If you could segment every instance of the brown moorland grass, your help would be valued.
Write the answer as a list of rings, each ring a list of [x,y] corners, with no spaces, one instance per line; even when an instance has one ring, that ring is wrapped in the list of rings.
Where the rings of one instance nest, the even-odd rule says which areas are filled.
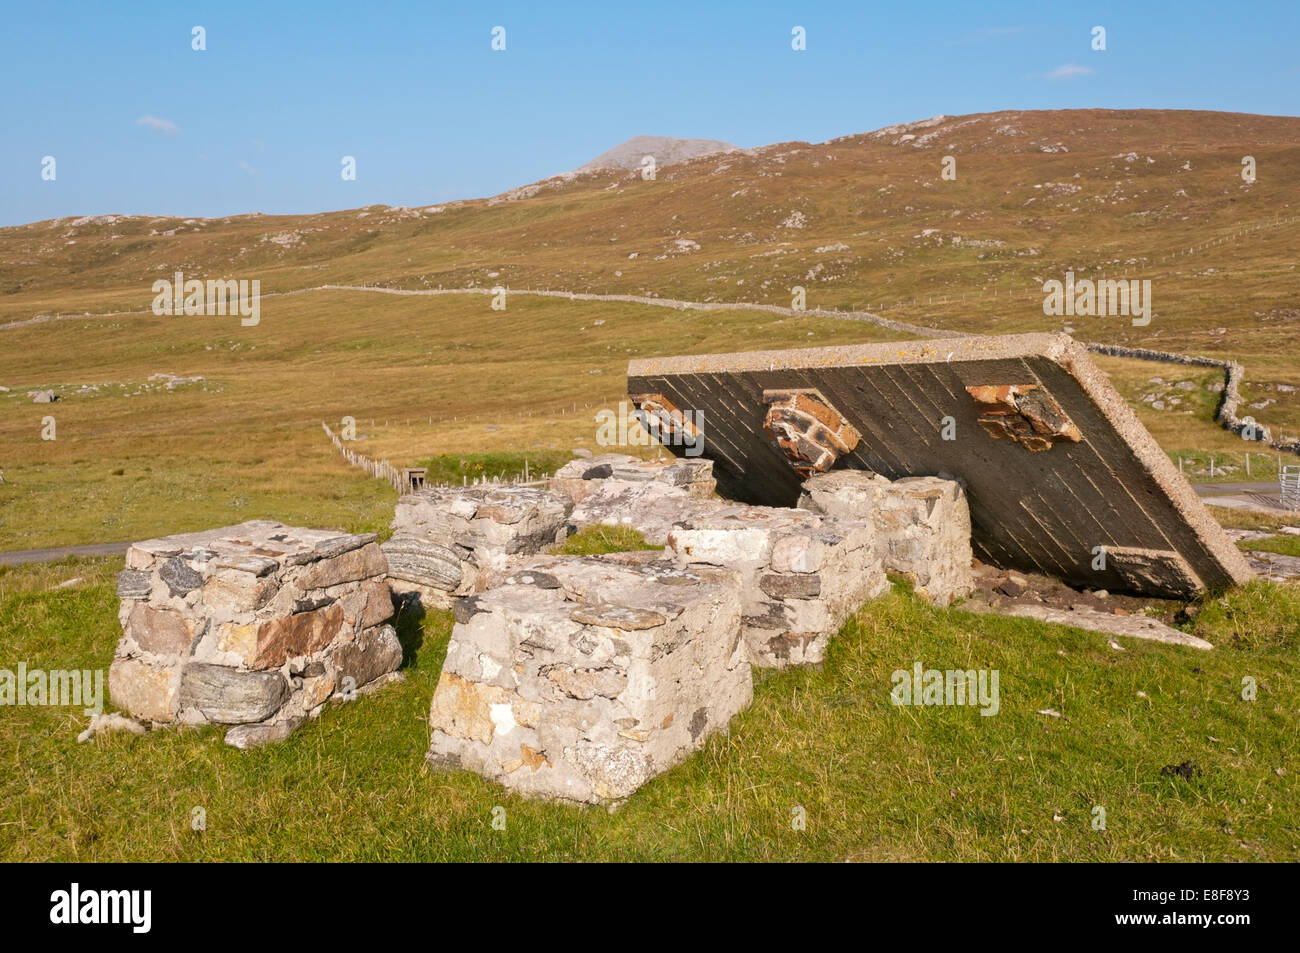
[[[595,449],[596,411],[624,400],[626,360],[670,349],[705,351],[882,340],[892,334],[868,323],[735,312],[701,312],[518,297],[496,312],[483,297],[407,298],[347,291],[268,299],[257,327],[241,327],[236,318],[136,316],[69,320],[5,331],[7,394],[0,394],[0,445],[4,450],[5,483],[0,484],[0,550],[137,539],[260,518],[369,531],[383,530],[391,516],[392,490],[347,465],[320,428],[324,420],[337,432],[344,415],[356,419],[356,452],[403,467],[439,454],[509,450],[553,458],[579,445]],[[51,386],[62,396],[55,405],[32,404],[26,391]],[[204,379],[168,388],[149,377],[160,372]],[[44,417],[55,417],[56,440],[41,440]]]
[[[564,448],[591,440],[574,406],[613,399],[627,356],[880,339],[869,327],[808,324],[813,338],[779,319],[742,311],[729,316],[514,297],[505,315],[487,313],[485,297],[405,299],[337,292],[271,297],[332,282],[418,289],[507,286],[789,305],[793,286],[806,287],[809,307],[870,308],[915,324],[982,332],[1072,329],[1076,337],[1239,359],[1246,364],[1245,410],[1283,437],[1300,435],[1300,319],[1296,270],[1300,231],[1291,183],[1300,175],[1300,118],[1167,110],[1068,110],[955,116],[905,141],[898,132],[855,135],[820,144],[790,143],[668,167],[651,183],[631,173],[598,172],[505,197],[412,210],[382,206],[314,215],[188,219],[144,216],[53,220],[0,230],[0,323],[50,315],[127,311],[129,315],[58,320],[0,332],[0,437],[0,466],[32,492],[38,467],[43,493],[19,498],[0,484],[0,545],[98,539],[176,523],[134,519],[146,500],[167,511],[166,497],[195,489],[183,508],[198,520],[238,515],[265,500],[292,516],[305,496],[319,500],[321,520],[378,519],[332,497],[328,475],[339,471],[306,427],[351,409],[370,436],[360,452],[407,462],[429,453]],[[244,329],[233,320],[171,320],[149,315],[153,281],[180,271],[190,277],[259,279],[265,327]],[[1150,278],[1155,317],[1140,329],[1123,317],[1070,319],[1043,315],[1041,284],[1070,270],[1080,277]],[[1127,371],[1107,366],[1170,455],[1242,450],[1208,423],[1204,392],[1191,413],[1152,410],[1140,375],[1193,378],[1169,367]],[[105,401],[87,418],[65,392],[58,443],[33,444],[43,414],[22,397],[32,387],[107,381],[123,396],[158,371],[205,376],[209,387]],[[1256,183],[1240,180],[1240,156],[1249,153],[1259,162]],[[959,160],[956,182],[939,178],[939,159],[949,153]],[[179,474],[171,481],[157,474],[163,460]]]

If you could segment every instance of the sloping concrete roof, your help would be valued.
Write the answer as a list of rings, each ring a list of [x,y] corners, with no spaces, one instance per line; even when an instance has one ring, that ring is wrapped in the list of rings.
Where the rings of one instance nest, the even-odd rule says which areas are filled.
[[[1046,573],[1085,586],[1177,597],[1248,580],[1252,574],[1245,560],[1080,343],[1063,334],[1023,334],[635,360],[628,367],[629,395],[658,394],[680,410],[693,410],[722,495],[755,504],[793,506],[803,478],[764,426],[775,401],[793,391],[802,391],[850,425],[861,439],[830,467],[874,470],[891,479],[932,475],[958,477],[967,485],[976,555],[996,565]]]

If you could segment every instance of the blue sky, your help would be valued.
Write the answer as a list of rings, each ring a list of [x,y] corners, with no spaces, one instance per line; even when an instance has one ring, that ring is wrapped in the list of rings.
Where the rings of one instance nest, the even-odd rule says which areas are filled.
[[[1038,108],[1193,108],[1296,116],[1300,97],[1300,2],[1019,3],[999,2],[649,3],[238,2],[173,3],[9,3],[0,38],[1,226],[68,215],[114,213],[200,216],[321,211],[374,204],[417,205],[489,195],[577,166],[634,134],[723,139],[744,147],[796,139],[817,141],[938,114]],[[1106,27],[1107,51],[1091,50],[1091,29]],[[506,27],[506,51],[491,50],[491,29]],[[339,176],[344,155],[356,157],[356,181]],[[190,49],[195,24],[206,28],[206,51]],[[791,29],[806,29],[807,50],[791,50]],[[55,156],[56,180],[41,180],[41,161]]]

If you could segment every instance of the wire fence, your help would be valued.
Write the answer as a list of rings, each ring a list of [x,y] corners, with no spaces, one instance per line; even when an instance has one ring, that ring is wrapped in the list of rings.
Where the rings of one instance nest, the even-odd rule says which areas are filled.
[[[409,487],[402,473],[386,460],[375,461],[346,447],[342,438],[331,430],[327,423],[322,420],[322,427],[330,440],[349,464],[365,471],[372,477],[385,480],[400,494],[408,491]]]
[[[458,485],[450,482],[438,483],[427,483],[421,478],[411,479],[406,472],[395,467],[386,459],[377,461],[363,455],[345,446],[346,441],[332,430],[326,422],[322,422],[322,427],[332,443],[349,464],[362,470],[372,477],[385,480],[401,495],[422,488],[446,488]],[[522,474],[489,476],[484,474],[471,478],[467,475],[463,476],[461,486],[478,485],[509,486],[546,486],[549,481],[549,474],[534,474],[526,457]]]

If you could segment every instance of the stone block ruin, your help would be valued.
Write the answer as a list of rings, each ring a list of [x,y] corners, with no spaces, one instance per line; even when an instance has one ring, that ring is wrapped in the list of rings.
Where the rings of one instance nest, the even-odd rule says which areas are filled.
[[[681,761],[751,702],[752,675],[740,634],[741,598],[734,572],[708,567],[679,568],[655,552],[603,557],[543,557],[521,562],[494,588],[462,602],[431,709],[430,762],[470,769],[521,793],[592,803],[623,800],[649,779]]]
[[[642,484],[656,484],[684,489],[691,497],[710,499],[714,494],[716,483],[712,476],[712,461],[705,459],[681,459],[670,462],[647,461],[626,455],[612,453],[590,458],[581,458],[571,461],[559,469],[549,482],[550,489],[568,496],[576,506],[600,490],[618,486],[623,483]]]
[[[755,506],[716,498],[711,459],[665,462],[608,454],[563,466],[546,488],[513,486],[425,489],[401,498],[387,552],[395,585],[453,609],[455,619],[446,662],[431,705],[431,763],[466,767],[521,793],[592,803],[623,800],[642,783],[683,759],[750,703],[753,667],[777,668],[821,663],[831,640],[851,614],[887,589],[887,570],[911,575],[920,594],[944,605],[971,590],[969,518],[961,485],[937,479],[891,481],[868,473],[816,474],[807,480],[807,504],[797,508]],[[551,545],[593,524],[631,527],[662,549],[584,557],[546,554]]]
[[[567,538],[567,519],[573,505],[567,497],[532,487],[511,485],[499,486],[486,485],[460,488],[425,488],[399,497],[392,526],[394,534],[382,547],[389,564],[394,591],[418,593],[430,607],[449,608],[453,598],[482,591],[486,572],[504,567],[509,557],[532,554]]]
[[[804,511],[732,504],[713,508],[710,512],[686,517],[668,533],[668,549],[681,566],[721,566],[739,573],[742,609],[741,628],[751,664],[768,669],[823,662],[828,642],[846,619],[864,603],[882,593],[888,586],[873,526],[868,523],[825,516]]]
[[[968,594],[972,586],[971,514],[961,483],[936,477],[907,477],[894,481],[874,472],[841,470],[814,475],[804,482],[798,503],[799,508],[843,519],[870,521],[876,531],[883,568],[909,578],[917,594],[943,607]]]
[[[389,620],[394,610],[387,582],[388,564],[373,535],[354,535],[288,527],[272,521],[252,521],[221,529],[138,542],[130,547],[118,583],[122,636],[108,675],[111,699],[138,720],[159,725],[229,725],[225,740],[239,748],[284,738],[308,717],[316,717],[330,697],[345,697],[397,670],[403,651]]]
[[[573,460],[545,484],[418,487],[398,500],[389,541],[259,522],[133,545],[119,583],[124,634],[109,677],[113,699],[139,719],[167,724],[230,724],[227,740],[243,745],[281,738],[340,692],[345,678],[359,687],[388,678],[401,662],[390,593],[454,615],[447,657],[430,705],[430,764],[469,769],[524,795],[614,804],[695,751],[751,703],[754,669],[820,664],[845,621],[888,588],[887,572],[906,577],[918,597],[948,607],[973,592],[977,567],[1015,568],[1097,587],[1183,597],[1251,577],[1238,552],[1080,346],[1062,335],[1021,335],[633,361],[628,383],[633,402],[668,429],[688,418],[695,429],[678,459],[648,461],[613,453]],[[575,532],[597,524],[635,529],[656,549],[596,556],[562,556],[551,551]]]

